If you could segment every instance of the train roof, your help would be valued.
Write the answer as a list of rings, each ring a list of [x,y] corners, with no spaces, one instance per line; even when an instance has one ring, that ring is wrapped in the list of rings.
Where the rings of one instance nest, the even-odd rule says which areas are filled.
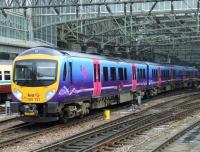
[[[78,57],[89,58],[103,60],[108,59],[108,58],[113,60],[117,60],[119,59],[111,58],[107,57],[94,54],[81,53],[77,52],[69,51],[61,51],[63,54],[68,55],[74,57]]]
[[[30,54],[46,54],[54,56],[60,56],[65,55],[73,57],[78,57],[87,58],[103,60],[108,60],[120,62],[139,63],[137,64],[145,64],[160,65],[156,63],[147,62],[145,61],[141,61],[126,59],[116,58],[112,57],[102,56],[97,54],[93,54],[83,53],[71,51],[63,50],[59,50],[54,48],[48,47],[36,47],[34,48],[29,49],[24,52],[23,52],[18,56],[22,56]]]
[[[117,58],[105,56],[103,56],[96,54],[92,54],[76,52],[72,51],[64,50],[60,50],[56,48],[54,48],[43,46],[45,47],[41,46],[43,47],[36,47],[29,49],[25,51],[18,55],[21,56],[22,56],[30,54],[47,54],[53,56],[65,56],[78,57],[87,58],[103,60],[108,60],[118,62],[124,62],[140,64],[155,65],[168,66],[172,66],[176,68],[181,68],[186,67],[188,66],[181,66],[166,64],[162,64],[149,62],[145,61],[141,61],[126,59]],[[4,60],[6,61],[2,60],[2,62],[0,59],[0,64],[4,62],[5,64],[7,61],[7,64],[12,64],[12,61]],[[192,67],[192,68],[196,69],[193,67]]]
[[[70,51],[60,51],[63,53],[73,57],[78,57],[89,58],[93,59],[106,60],[121,62],[137,63],[140,64],[148,64],[144,61],[140,61],[127,59],[116,58],[104,56],[93,54],[82,53]]]
[[[0,65],[12,65],[13,61],[11,60],[0,60]]]
[[[62,56],[63,54],[57,50],[53,49],[54,48],[40,47],[36,47],[29,49],[19,54],[19,56],[24,56],[30,54],[45,54],[53,56]]]
[[[76,52],[72,51],[62,50],[58,50],[53,48],[41,47],[37,47],[29,49],[24,52],[23,52],[18,56],[22,56],[30,54],[46,54],[54,56],[62,56],[64,55],[74,57],[78,57],[87,58],[103,60],[107,60],[121,62],[130,62],[133,63],[131,62],[143,63],[144,65],[144,62],[140,61],[129,60],[117,58],[110,57],[98,55],[96,54],[92,54]]]
[[[119,59],[108,57],[92,54],[81,53],[77,52],[62,50],[58,50],[53,48],[41,47],[34,47],[36,48],[32,48],[25,51],[18,55],[21,56],[22,56],[30,54],[45,54],[53,56],[61,56],[65,55],[75,57],[77,57],[90,58],[102,60],[104,59],[107,60],[105,59],[116,60],[114,61],[118,60],[119,62]]]

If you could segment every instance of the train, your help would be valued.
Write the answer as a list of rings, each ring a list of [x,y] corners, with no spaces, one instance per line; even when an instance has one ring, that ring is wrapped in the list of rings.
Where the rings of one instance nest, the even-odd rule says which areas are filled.
[[[138,96],[145,97],[150,97],[155,96],[159,93],[181,88],[193,87],[199,85],[199,71],[194,67],[162,64],[139,61],[124,59],[120,59],[92,54],[88,54],[43,47],[35,47],[27,50],[19,55],[13,62],[12,93],[11,111],[20,113],[20,119],[26,122],[44,122],[59,121],[66,122],[70,119],[76,117],[81,117],[87,114],[92,110],[99,109],[129,101],[134,101]]]
[[[7,100],[11,100],[11,83],[12,67],[12,60],[0,60],[0,102],[2,103],[6,101]]]

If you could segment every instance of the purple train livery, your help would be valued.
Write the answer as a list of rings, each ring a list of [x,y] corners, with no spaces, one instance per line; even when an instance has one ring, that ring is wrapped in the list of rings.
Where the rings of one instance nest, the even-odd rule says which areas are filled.
[[[68,51],[62,51],[50,48],[41,47],[37,47],[28,50],[22,53],[14,60],[13,67],[12,88],[13,100],[11,104],[11,108],[13,112],[19,112],[21,120],[29,122],[47,122],[60,120],[64,122],[71,118],[88,114],[91,110],[103,108],[112,105],[118,104],[129,101],[134,101],[138,95],[150,97],[166,91],[173,90],[177,88],[191,87],[197,85],[199,81],[198,76],[199,74],[197,69],[193,67],[189,67],[172,65],[165,65],[154,63],[105,57],[97,55],[80,53]]]

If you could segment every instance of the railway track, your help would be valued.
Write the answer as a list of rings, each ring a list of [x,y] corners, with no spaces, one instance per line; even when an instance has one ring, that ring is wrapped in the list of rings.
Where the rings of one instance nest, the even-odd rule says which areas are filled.
[[[176,134],[172,137],[167,140],[155,149],[151,152],[160,152],[164,150],[168,146],[173,143],[177,140],[182,136],[184,135],[191,130],[200,125],[200,121],[198,121],[194,123],[186,128],[180,132]]]
[[[169,100],[165,102],[163,102],[159,104],[154,105],[143,110],[136,113],[138,115],[139,115],[146,112],[158,109],[163,110],[161,109],[167,108],[178,107],[179,105],[183,105],[199,98],[200,96],[200,94],[198,93],[192,93],[194,94],[190,94],[185,96],[178,97],[174,99]]]
[[[159,94],[158,95],[148,99],[143,100],[143,104],[144,103],[151,101],[153,98],[153,100],[160,99],[173,96],[185,94],[198,92],[200,90],[196,89],[187,89],[183,90],[171,91]]]
[[[65,128],[76,125],[83,122],[88,121],[91,119],[95,119],[101,115],[99,114],[93,114],[95,115],[90,115],[81,119],[76,119],[72,121],[71,121],[67,124],[62,124],[56,123],[55,125],[47,126],[41,129],[41,128],[34,130],[30,131],[30,129],[34,128],[34,125],[32,124],[27,124],[14,128],[3,130],[0,134],[1,138],[0,143],[0,148],[7,147],[5,146],[13,145],[13,144],[25,141],[27,139],[33,138],[43,134],[46,134],[51,132],[58,131],[63,128]],[[20,132],[20,131],[24,131],[24,129],[25,129],[30,132],[25,132],[25,134],[21,134]],[[18,134],[19,132],[20,134]],[[6,138],[3,138],[4,137]]]
[[[0,133],[0,137],[1,135],[0,142],[0,147],[3,147],[13,143],[18,142],[24,139],[24,141],[26,137],[32,137],[30,136],[38,133],[41,131],[46,130],[50,128],[54,127],[56,126],[49,125],[47,128],[46,124],[36,124],[28,123],[24,123],[22,124],[21,124],[15,127],[3,130]]]
[[[80,124],[83,122],[90,121],[88,120],[99,118],[97,117],[102,117],[102,114],[101,113],[95,114],[87,116],[81,119],[76,119],[72,121],[67,124],[57,124],[53,126],[49,127],[40,128],[37,130],[30,131],[27,133],[26,131],[25,134],[21,133],[22,132],[25,130],[29,130],[26,128],[33,128],[32,124],[23,124],[17,127],[5,130],[3,130],[0,134],[1,138],[2,137],[0,141],[0,148],[15,144],[15,143],[22,142],[28,139],[32,138],[52,132],[58,131],[64,128],[66,128],[75,125]],[[132,118],[129,117],[131,116],[126,116],[122,118],[121,118],[117,121],[115,121],[111,122],[111,125],[115,125],[118,124],[118,121],[122,122],[129,121],[133,123],[133,121],[138,122],[141,120],[147,121],[146,119],[148,118],[149,120],[152,119],[148,117],[156,117],[156,115],[154,114],[149,114],[143,115],[144,111],[142,111],[140,111],[140,112],[132,114]],[[182,102],[185,102],[192,98],[194,101],[197,97],[198,99],[198,93],[193,93],[182,97],[178,97],[175,99],[167,101],[167,103],[163,103],[159,104],[161,106],[154,106],[154,109],[157,108],[165,107],[171,105],[171,106],[176,102],[180,103],[177,101],[182,100]],[[144,110],[146,111],[150,110],[152,108],[147,108],[148,110]],[[134,115],[134,120],[133,118]],[[133,119],[132,121],[130,120]]]
[[[132,114],[116,120],[112,122],[108,123],[71,137],[61,141],[45,147],[35,150],[36,152],[57,151],[72,151],[70,152],[77,151],[75,152],[82,151],[98,151],[111,150],[115,147],[126,142],[127,139],[132,137],[139,133],[158,125],[174,120],[176,120],[188,115],[197,110],[200,110],[200,101],[197,102],[198,104],[194,102],[190,104],[186,104],[190,99],[188,98],[183,101],[182,104],[180,103],[175,107],[170,109],[166,108],[164,111],[163,106],[168,104],[161,104],[160,107],[156,105],[156,108],[162,108],[163,111],[140,116],[138,118],[134,118],[135,114]]]
[[[0,121],[0,126],[6,123],[10,123],[17,120],[17,117],[12,117],[14,118],[11,118],[3,120]]]

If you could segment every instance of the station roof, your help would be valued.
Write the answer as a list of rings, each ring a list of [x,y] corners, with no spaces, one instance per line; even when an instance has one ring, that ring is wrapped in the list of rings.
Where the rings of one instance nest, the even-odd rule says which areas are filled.
[[[7,10],[18,9],[23,11],[29,9],[33,10],[31,16],[27,15],[24,18],[28,18],[32,21],[33,37],[48,44],[56,40],[58,45],[68,49],[73,50],[73,46],[77,46],[77,45],[95,48],[103,55],[107,54],[111,56],[121,56],[126,58],[153,62],[157,62],[177,64],[187,64],[191,65],[200,64],[200,35],[199,16],[200,0],[194,0],[127,0],[107,0],[103,2],[100,0],[83,0],[71,1],[67,0],[59,1],[53,1],[49,0],[42,2],[35,0],[25,0],[24,3],[18,3],[18,0],[6,1],[8,0],[2,0],[0,7],[5,17],[7,12]]]

